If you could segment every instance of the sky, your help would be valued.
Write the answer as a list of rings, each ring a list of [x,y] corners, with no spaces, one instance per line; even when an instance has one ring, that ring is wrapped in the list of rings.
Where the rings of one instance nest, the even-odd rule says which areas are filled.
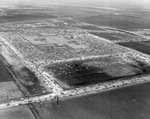
[[[42,4],[40,5],[47,4],[56,4],[54,3],[59,4],[78,4],[83,5],[81,4],[92,5],[103,6],[110,7],[125,8],[129,8],[133,9],[131,8],[143,9],[150,8],[150,0],[0,0],[0,4],[3,5],[18,4],[22,4],[22,5],[26,3],[33,4],[31,5]]]

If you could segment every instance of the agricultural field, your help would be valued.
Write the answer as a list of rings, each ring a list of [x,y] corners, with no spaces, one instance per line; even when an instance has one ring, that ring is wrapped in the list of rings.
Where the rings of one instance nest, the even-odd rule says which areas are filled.
[[[23,97],[24,97],[23,93],[20,91],[13,81],[9,81],[5,82],[1,82],[0,85],[0,103],[6,102],[11,100],[16,99]]]
[[[109,40],[113,42],[124,42],[139,41],[146,41],[149,40],[143,37],[127,33],[123,32],[119,32],[118,30],[118,32],[114,30],[115,31],[111,30],[106,31],[108,30],[101,32],[93,32],[95,31],[90,32],[91,34],[104,38]]]
[[[24,21],[33,20],[37,20],[38,19],[39,20],[52,18],[56,18],[56,16],[44,14],[12,14],[10,15],[0,16],[0,20],[1,19],[6,22],[17,22]]]
[[[149,40],[150,38],[150,29],[132,29],[134,30],[130,30],[132,31],[139,34],[144,36],[148,38]]]
[[[1,52],[3,56],[3,60],[4,60],[8,63],[9,63],[8,69],[9,67],[9,69],[13,74],[18,82],[20,82],[19,85],[23,86],[26,90],[28,93],[28,95],[38,95],[45,94],[49,92],[50,93],[42,84],[38,76],[36,76],[34,72],[30,69],[25,66],[24,65],[21,59],[18,58],[14,53],[10,51],[11,50],[3,46],[1,50]],[[3,68],[1,71],[3,71],[2,79],[9,80],[7,79],[12,80],[13,80],[13,78],[10,74],[11,77],[7,77],[10,75],[6,75],[7,72],[10,73],[7,71],[8,70],[2,67]],[[3,65],[2,63],[1,65]]]
[[[0,118],[3,119],[35,119],[35,118],[31,111],[27,105],[23,105],[25,106],[21,106],[7,109],[1,110],[0,111]]]
[[[85,7],[80,6],[82,7],[78,6],[72,6],[74,7],[70,6],[68,6],[62,5],[64,6],[55,7],[57,8],[54,7],[50,9],[47,9],[47,12],[51,14],[57,15],[63,17],[75,17],[90,16],[96,15],[99,13],[95,12],[90,12],[86,10],[90,9]],[[102,13],[103,11],[102,9],[102,11],[100,10]]]
[[[10,73],[6,67],[5,69],[5,67],[1,60],[0,61],[0,74],[1,78],[0,76],[0,82],[3,82],[12,81],[13,79],[12,75]]]
[[[2,23],[6,23],[4,21],[0,19],[0,24]]]
[[[43,20],[57,18],[58,16],[65,17],[73,17],[90,16],[96,15],[98,14],[93,12],[91,13],[85,9],[87,9],[88,8],[78,7],[73,7],[65,6],[53,7],[54,6],[47,8],[39,8],[41,9],[37,8],[31,9],[25,7],[25,8],[20,7],[16,9],[15,8],[10,10],[11,9],[6,9],[3,11],[1,11],[0,19],[2,19],[2,24],[4,20],[6,22],[8,23],[11,22],[19,22],[39,20]]]
[[[14,81],[13,77],[8,70],[4,65],[0,59],[0,103],[10,101],[8,100],[16,99],[22,97],[24,97],[23,93],[19,90]]]
[[[145,18],[138,16],[139,17],[133,16],[129,16],[125,14],[122,14],[118,13],[121,15],[117,15],[112,13],[110,14],[103,14],[94,16],[84,17],[79,18],[76,20],[82,20],[80,21],[96,25],[105,26],[117,28],[128,30],[141,28],[145,28],[149,29],[150,27],[150,23],[148,22],[149,18],[147,18],[149,17]]]
[[[57,101],[51,102],[45,102],[38,104],[34,104],[38,111],[44,119],[54,118],[59,119],[101,119],[99,118],[106,119],[144,119],[149,119],[150,115],[149,111],[150,111],[149,107],[150,105],[149,101],[150,99],[149,92],[150,94],[150,83],[149,82],[127,87],[121,88],[115,90],[111,90],[104,92],[96,94],[81,96],[67,100],[59,100],[59,104],[57,104]]]
[[[6,23],[15,22],[20,22],[27,21],[38,20],[42,20],[55,18],[58,17],[47,13],[37,13],[37,12],[26,9],[22,10],[24,9],[12,9],[14,10],[5,9],[5,11],[4,9],[2,13],[1,11],[0,20],[0,21],[4,21],[1,23],[6,22]]]
[[[49,91],[45,89],[45,88],[40,81],[39,77],[35,76],[35,75],[31,70],[26,67],[22,67],[19,71],[14,71],[14,73],[21,83],[25,88],[29,94],[30,95],[38,95],[50,93]]]
[[[91,25],[84,25],[82,26],[75,26],[81,28],[81,29],[92,30],[105,31],[105,29],[98,28],[97,26]]]
[[[66,62],[56,63],[50,64],[52,65],[45,66],[45,70],[52,75],[61,86],[65,88],[74,88],[84,86],[91,85],[104,82],[115,80],[120,80],[124,78],[130,78],[139,75],[145,74],[149,74],[150,72],[150,67],[149,65],[142,62],[138,61],[134,59],[130,60],[131,59],[125,60],[119,56],[107,56],[109,57],[104,57],[88,59],[84,60],[75,60]]]
[[[77,27],[85,30],[89,33],[96,36],[101,37],[105,39],[109,40],[116,43],[117,42],[124,42],[139,41],[148,41],[149,39],[145,37],[140,36],[142,35],[144,35],[139,33],[139,35],[137,31],[136,33],[133,29],[133,33],[129,31],[129,32],[118,29],[111,28],[107,27],[91,25],[90,23],[90,25],[86,25],[76,26]]]
[[[131,48],[132,49],[134,49],[143,53],[145,53],[149,55],[150,55],[150,41],[145,41],[141,42],[125,42],[117,43],[120,45]]]

